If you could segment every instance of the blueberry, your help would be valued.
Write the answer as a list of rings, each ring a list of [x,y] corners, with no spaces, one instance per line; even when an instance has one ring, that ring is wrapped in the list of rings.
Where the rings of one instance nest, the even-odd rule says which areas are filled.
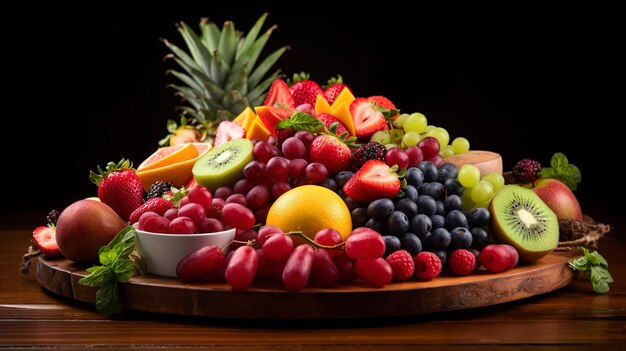
[[[406,174],[405,178],[408,185],[413,185],[416,189],[420,187],[424,180],[424,176],[423,171],[416,167],[410,167],[412,168],[408,168]]]
[[[484,229],[479,227],[476,227],[471,229],[472,239],[472,247],[473,247],[480,250],[490,243],[490,238],[488,234]]]
[[[351,211],[351,215],[353,228],[364,227],[369,219],[369,216],[366,209],[362,207],[358,207]]]
[[[440,200],[438,200],[437,202],[436,200],[437,207],[436,214],[443,216],[445,216],[447,212],[446,213],[444,202]]]
[[[433,162],[427,161],[422,161],[418,166],[418,168],[422,171],[424,178],[423,176],[424,181],[429,182],[433,182],[437,180],[438,174],[437,168],[435,164]]]
[[[455,195],[460,196],[462,195],[464,190],[463,186],[459,183],[457,179],[453,178],[449,178],[451,179],[447,179],[444,183],[444,186],[448,195]]]
[[[458,172],[457,167],[454,165],[450,163],[445,163],[445,164],[440,167],[442,168],[439,168],[438,173],[437,182],[442,183],[443,183],[448,179],[453,179],[457,178]]]
[[[342,171],[336,174],[334,179],[336,183],[339,188],[343,188],[343,187],[349,178],[350,179],[354,174],[354,173],[350,171]]]
[[[416,202],[418,209],[418,213],[427,215],[429,217],[435,214],[437,209],[437,205],[435,201],[432,197],[425,195],[419,195],[418,198]]]
[[[456,227],[450,231],[452,247],[459,249],[465,249],[469,248],[472,244],[472,235],[470,231],[466,228],[462,227]]]
[[[468,218],[469,222],[472,227],[482,227],[486,226],[489,222],[491,218],[491,216],[489,210],[485,208],[480,207],[473,210]]]
[[[387,228],[390,233],[394,235],[399,236],[408,231],[409,225],[409,220],[406,214],[400,211],[393,211],[387,220]]]
[[[457,195],[448,195],[446,198],[444,203],[446,212],[450,212],[453,210],[462,210],[463,206],[461,198]]]
[[[411,219],[410,223],[409,230],[417,235],[420,239],[424,239],[427,233],[429,233],[432,229],[432,223],[431,219],[427,216],[423,214],[418,214]]]
[[[439,257],[440,260],[442,264],[442,267],[445,267],[447,263],[447,260],[448,256],[445,250],[433,250],[432,252]]]
[[[358,202],[354,200],[348,196],[343,197],[343,199],[344,202],[350,211],[354,210],[356,208],[361,206],[361,203]]]
[[[445,217],[436,214],[430,217],[432,224],[432,228],[433,230],[439,228],[445,228]]]
[[[444,187],[441,183],[434,182],[430,183],[424,183],[420,189],[420,194],[429,196],[436,200],[442,200],[446,189]]]
[[[400,211],[406,214],[409,219],[411,219],[416,216],[418,211],[417,206],[413,200],[406,198],[404,198],[399,200],[395,203],[395,209],[396,211]]]
[[[452,210],[447,214],[446,219],[446,228],[451,229],[458,227],[460,227],[469,228],[467,219],[465,215],[461,211],[457,210]]]
[[[336,181],[331,178],[327,178],[317,185],[327,188],[332,191],[335,192],[337,191],[337,185]]]
[[[413,258],[422,251],[422,244],[419,238],[415,234],[411,233],[404,233],[400,238],[401,244],[401,248],[409,252],[409,253]]]
[[[405,189],[403,190],[405,195],[405,198],[411,199],[414,202],[416,202],[418,197],[418,193],[417,188],[411,185],[407,185]]]
[[[369,216],[373,218],[384,219],[388,217],[394,210],[394,204],[392,200],[386,198],[382,198],[372,201],[367,207],[367,212]]]
[[[387,256],[392,253],[401,249],[401,242],[399,238],[395,236],[391,235],[385,235],[387,236],[383,236],[383,237],[385,244],[385,251],[384,256]]]
[[[433,230],[430,239],[431,246],[436,249],[446,249],[450,245],[451,241],[451,234],[446,229],[442,228],[438,228]]]
[[[366,227],[371,229],[381,234],[385,234],[386,232],[386,220],[382,219],[370,218],[365,225]]]

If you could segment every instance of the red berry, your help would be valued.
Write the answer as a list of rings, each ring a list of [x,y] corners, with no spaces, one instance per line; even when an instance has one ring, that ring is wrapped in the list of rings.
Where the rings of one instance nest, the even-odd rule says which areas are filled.
[[[517,183],[530,183],[538,179],[539,179],[541,166],[539,162],[532,160],[528,159],[524,159],[516,163],[512,170],[513,177]]]
[[[40,226],[35,228],[33,232],[33,239],[41,251],[45,256],[50,258],[60,256],[61,253],[56,240],[56,227],[50,226]]]
[[[415,273],[417,278],[421,280],[431,280],[436,277],[441,273],[442,269],[442,263],[438,256],[431,252],[424,251],[418,254],[414,257]]]
[[[468,275],[473,271],[475,267],[476,261],[475,257],[473,253],[465,249],[459,249],[452,252],[448,259],[448,266],[453,273],[460,276]]]
[[[414,261],[410,254],[405,250],[398,250],[389,255],[386,260],[390,265],[392,269],[394,278],[399,281],[404,281],[409,279],[413,275],[414,271]]]

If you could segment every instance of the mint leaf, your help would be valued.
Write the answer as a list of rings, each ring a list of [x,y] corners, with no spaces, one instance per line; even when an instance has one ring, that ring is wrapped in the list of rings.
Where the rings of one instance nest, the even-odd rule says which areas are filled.
[[[609,291],[609,287],[608,283],[612,282],[612,278],[606,269],[596,266],[592,266],[590,270],[590,278],[594,292],[601,294],[605,294]]]
[[[569,162],[567,158],[563,153],[557,152],[552,156],[551,161],[551,167],[558,171],[557,172],[561,173],[564,171],[566,171],[568,166]]]
[[[554,178],[561,181],[573,191],[577,190],[577,185],[581,182],[582,178],[581,173],[577,166],[570,164],[567,158],[563,153],[557,152],[551,157],[551,167],[541,167],[540,174],[542,178]]]
[[[129,259],[125,260],[118,260],[112,265],[111,269],[115,274],[117,281],[122,282],[128,282],[132,277],[134,273],[134,262]]]
[[[585,272],[589,276],[594,292],[601,294],[606,294],[609,290],[609,286],[608,284],[613,282],[613,279],[608,270],[608,263],[597,251],[590,253],[585,247],[578,247],[578,249],[582,251],[584,256],[580,257],[569,262],[570,267],[577,271]]]
[[[297,111],[289,118],[283,120],[279,122],[276,126],[277,129],[285,129],[290,128],[296,131],[306,131],[314,133],[324,128],[324,124],[317,118],[306,113]]]
[[[549,167],[545,167],[540,169],[540,174],[541,178],[557,178],[558,176],[558,172],[553,168]]]
[[[115,280],[109,280],[104,283],[96,293],[96,307],[100,313],[106,316],[112,316],[123,312],[124,308],[122,303],[120,294],[119,290],[119,286]]]
[[[95,287],[100,286],[106,281],[112,278],[112,272],[108,267],[102,266],[94,266],[87,269],[91,274],[87,276],[80,279],[79,282],[82,286],[83,285],[90,287]]]
[[[118,257],[118,253],[113,250],[104,250],[99,253],[99,260],[101,264],[105,266],[109,266],[114,263],[117,259]]]
[[[586,270],[588,263],[588,262],[587,258],[583,256],[584,257],[580,257],[570,262],[569,261],[569,266],[575,270],[579,271],[583,271]]]

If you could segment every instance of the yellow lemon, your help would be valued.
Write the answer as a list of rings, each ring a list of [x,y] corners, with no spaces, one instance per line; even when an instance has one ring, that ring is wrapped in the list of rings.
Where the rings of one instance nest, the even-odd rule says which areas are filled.
[[[312,185],[306,185],[289,190],[282,195],[274,202],[269,211],[266,223],[281,228],[284,232],[293,231],[301,231],[307,236],[312,239],[319,230],[326,228],[332,228],[338,231],[345,240],[352,230],[352,224],[350,212],[343,200],[334,192],[324,187]],[[300,241],[295,240],[296,244]]]

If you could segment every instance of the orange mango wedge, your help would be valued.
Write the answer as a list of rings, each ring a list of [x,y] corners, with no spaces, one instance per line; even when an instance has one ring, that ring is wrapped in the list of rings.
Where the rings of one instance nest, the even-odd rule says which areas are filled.
[[[151,185],[157,181],[166,181],[170,182],[176,187],[181,187],[193,177],[192,173],[192,169],[195,162],[211,149],[211,144],[205,143],[189,143],[175,146],[162,148],[158,150],[140,164],[136,172],[142,183],[144,190],[148,191]],[[152,166],[156,163],[157,167]]]

